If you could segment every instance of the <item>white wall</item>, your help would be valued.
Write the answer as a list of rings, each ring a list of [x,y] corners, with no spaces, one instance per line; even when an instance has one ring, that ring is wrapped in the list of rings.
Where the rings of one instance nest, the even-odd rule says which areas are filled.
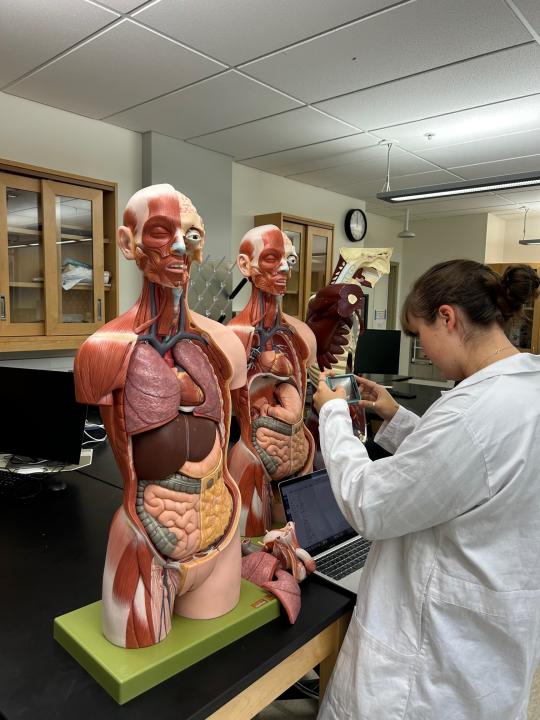
[[[192,200],[205,224],[205,238],[204,255],[210,255],[213,259],[231,258],[232,161],[230,157],[189,144],[182,141],[153,132],[148,132],[143,135],[144,162],[143,167],[143,185],[162,183],[169,183]]]
[[[7,160],[40,166],[52,169],[118,183],[118,200],[119,218],[128,199],[141,185],[141,138],[140,134],[6,94],[0,92],[0,157]],[[127,309],[137,297],[140,287],[139,272],[134,265],[121,258],[119,267],[120,311]]]

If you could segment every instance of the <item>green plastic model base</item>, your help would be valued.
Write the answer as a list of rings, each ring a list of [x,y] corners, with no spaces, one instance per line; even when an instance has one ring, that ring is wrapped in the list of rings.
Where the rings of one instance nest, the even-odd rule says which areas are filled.
[[[138,649],[126,649],[115,646],[106,640],[101,631],[101,602],[97,602],[58,617],[54,621],[54,637],[119,704],[123,704],[163,681],[279,616],[279,603],[273,596],[248,581],[242,580],[240,600],[236,608],[225,615],[211,620],[195,620],[174,616],[170,633],[161,643],[150,647]]]

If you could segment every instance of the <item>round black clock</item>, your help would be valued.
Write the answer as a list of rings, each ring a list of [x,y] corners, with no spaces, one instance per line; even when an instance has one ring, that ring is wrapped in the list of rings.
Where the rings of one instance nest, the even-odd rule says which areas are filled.
[[[352,209],[347,212],[345,219],[344,227],[347,238],[352,242],[359,242],[364,238],[367,231],[367,221],[365,213],[360,209]]]

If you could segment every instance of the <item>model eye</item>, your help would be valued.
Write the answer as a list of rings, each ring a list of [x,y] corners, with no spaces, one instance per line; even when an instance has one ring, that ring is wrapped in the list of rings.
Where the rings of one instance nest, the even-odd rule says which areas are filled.
[[[162,226],[156,226],[151,229],[151,236],[156,238],[160,238],[167,237],[169,234],[169,230],[166,228]]]
[[[193,244],[199,243],[202,239],[202,235],[200,231],[194,228],[190,228],[185,235],[185,240],[190,243]]]
[[[292,254],[287,257],[287,262],[290,267],[296,265],[298,260],[296,255]]]

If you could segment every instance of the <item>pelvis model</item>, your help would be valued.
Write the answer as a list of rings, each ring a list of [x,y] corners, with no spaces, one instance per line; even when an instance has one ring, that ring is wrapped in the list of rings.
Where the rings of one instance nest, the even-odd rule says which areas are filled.
[[[285,293],[292,266],[298,260],[294,246],[286,235],[275,226],[267,225],[251,229],[241,241],[237,262],[240,272],[251,281],[251,296],[245,308],[230,321],[229,326],[242,342],[247,360],[247,381],[244,386],[232,391],[234,410],[240,426],[240,439],[233,447],[229,456],[229,470],[239,485],[242,501],[240,527],[243,535],[260,536],[272,527],[272,519],[284,523],[277,504],[273,503],[274,493],[272,483],[292,475],[311,472],[314,452],[313,439],[303,420],[306,386],[306,367],[315,361],[316,343],[314,334],[306,324],[281,312],[281,299]]]
[[[204,238],[204,225],[191,201],[169,185],[155,185],[137,192],[128,203],[117,239],[124,257],[134,260],[144,276],[142,293],[133,307],[92,335],[81,348],[74,363],[78,400],[99,405],[116,460],[124,480],[124,501],[112,520],[103,581],[103,632],[113,644],[131,648],[156,644],[170,632],[172,613],[194,618],[210,618],[226,613],[237,604],[240,590],[241,555],[238,527],[241,507],[239,490],[228,472],[226,461],[231,412],[230,393],[246,387],[246,359],[243,346],[232,330],[189,310],[186,297],[191,262],[200,261]]]

